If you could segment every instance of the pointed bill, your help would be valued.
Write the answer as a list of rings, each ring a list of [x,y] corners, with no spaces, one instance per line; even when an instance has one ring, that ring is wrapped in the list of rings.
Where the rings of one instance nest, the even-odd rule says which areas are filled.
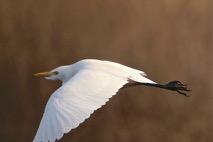
[[[34,74],[34,76],[39,77],[46,77],[50,76],[50,72],[42,72]]]

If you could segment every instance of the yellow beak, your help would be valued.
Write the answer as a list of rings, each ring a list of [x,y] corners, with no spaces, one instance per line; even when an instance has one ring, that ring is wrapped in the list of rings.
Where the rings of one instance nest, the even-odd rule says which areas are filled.
[[[34,74],[34,76],[39,77],[47,77],[51,75],[51,73],[49,72],[40,72],[42,73],[38,73]]]

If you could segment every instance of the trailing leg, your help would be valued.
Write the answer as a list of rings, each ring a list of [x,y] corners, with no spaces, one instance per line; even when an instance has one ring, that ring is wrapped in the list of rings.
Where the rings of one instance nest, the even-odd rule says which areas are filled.
[[[178,92],[180,94],[189,97],[187,96],[190,96],[185,93],[191,91],[192,90],[188,89],[186,85],[181,83],[180,81],[172,81],[166,84],[159,84],[145,83],[135,82],[131,82],[125,85],[124,88],[136,86],[141,85],[147,86],[160,88],[169,90]]]

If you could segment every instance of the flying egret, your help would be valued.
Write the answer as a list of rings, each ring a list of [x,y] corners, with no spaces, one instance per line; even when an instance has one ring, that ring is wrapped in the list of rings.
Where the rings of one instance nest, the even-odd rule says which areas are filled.
[[[55,91],[51,96],[48,101],[41,121],[37,132],[33,142],[53,142],[62,138],[63,134],[68,132],[72,129],[77,127],[88,118],[96,110],[105,104],[111,97],[117,93],[120,88],[124,88],[137,85],[141,85],[157,87],[174,91],[176,91],[181,94],[187,96],[186,91],[190,91],[186,86],[179,81],[172,81],[166,84],[159,84],[147,78],[145,73],[142,71],[128,67],[124,65],[118,63],[93,59],[85,59],[70,65],[61,66],[51,71],[34,74],[35,76],[40,77],[44,77],[50,80],[59,80],[62,82],[62,86]]]

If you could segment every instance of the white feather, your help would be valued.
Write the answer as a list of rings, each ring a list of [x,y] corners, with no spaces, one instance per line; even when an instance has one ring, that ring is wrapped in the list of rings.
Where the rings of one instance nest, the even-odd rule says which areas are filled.
[[[118,90],[124,86],[128,81],[130,79],[140,82],[154,83],[154,82],[144,77],[145,73],[141,71],[130,68],[120,64],[106,61],[92,60],[84,60],[70,66],[69,71],[73,76],[69,75],[69,79],[63,77],[63,85],[53,93],[49,100],[47,104],[39,127],[33,142],[53,142],[62,138],[63,134],[68,132],[73,129],[77,127],[88,118],[89,118],[92,113],[106,103],[112,96],[116,94]]]

